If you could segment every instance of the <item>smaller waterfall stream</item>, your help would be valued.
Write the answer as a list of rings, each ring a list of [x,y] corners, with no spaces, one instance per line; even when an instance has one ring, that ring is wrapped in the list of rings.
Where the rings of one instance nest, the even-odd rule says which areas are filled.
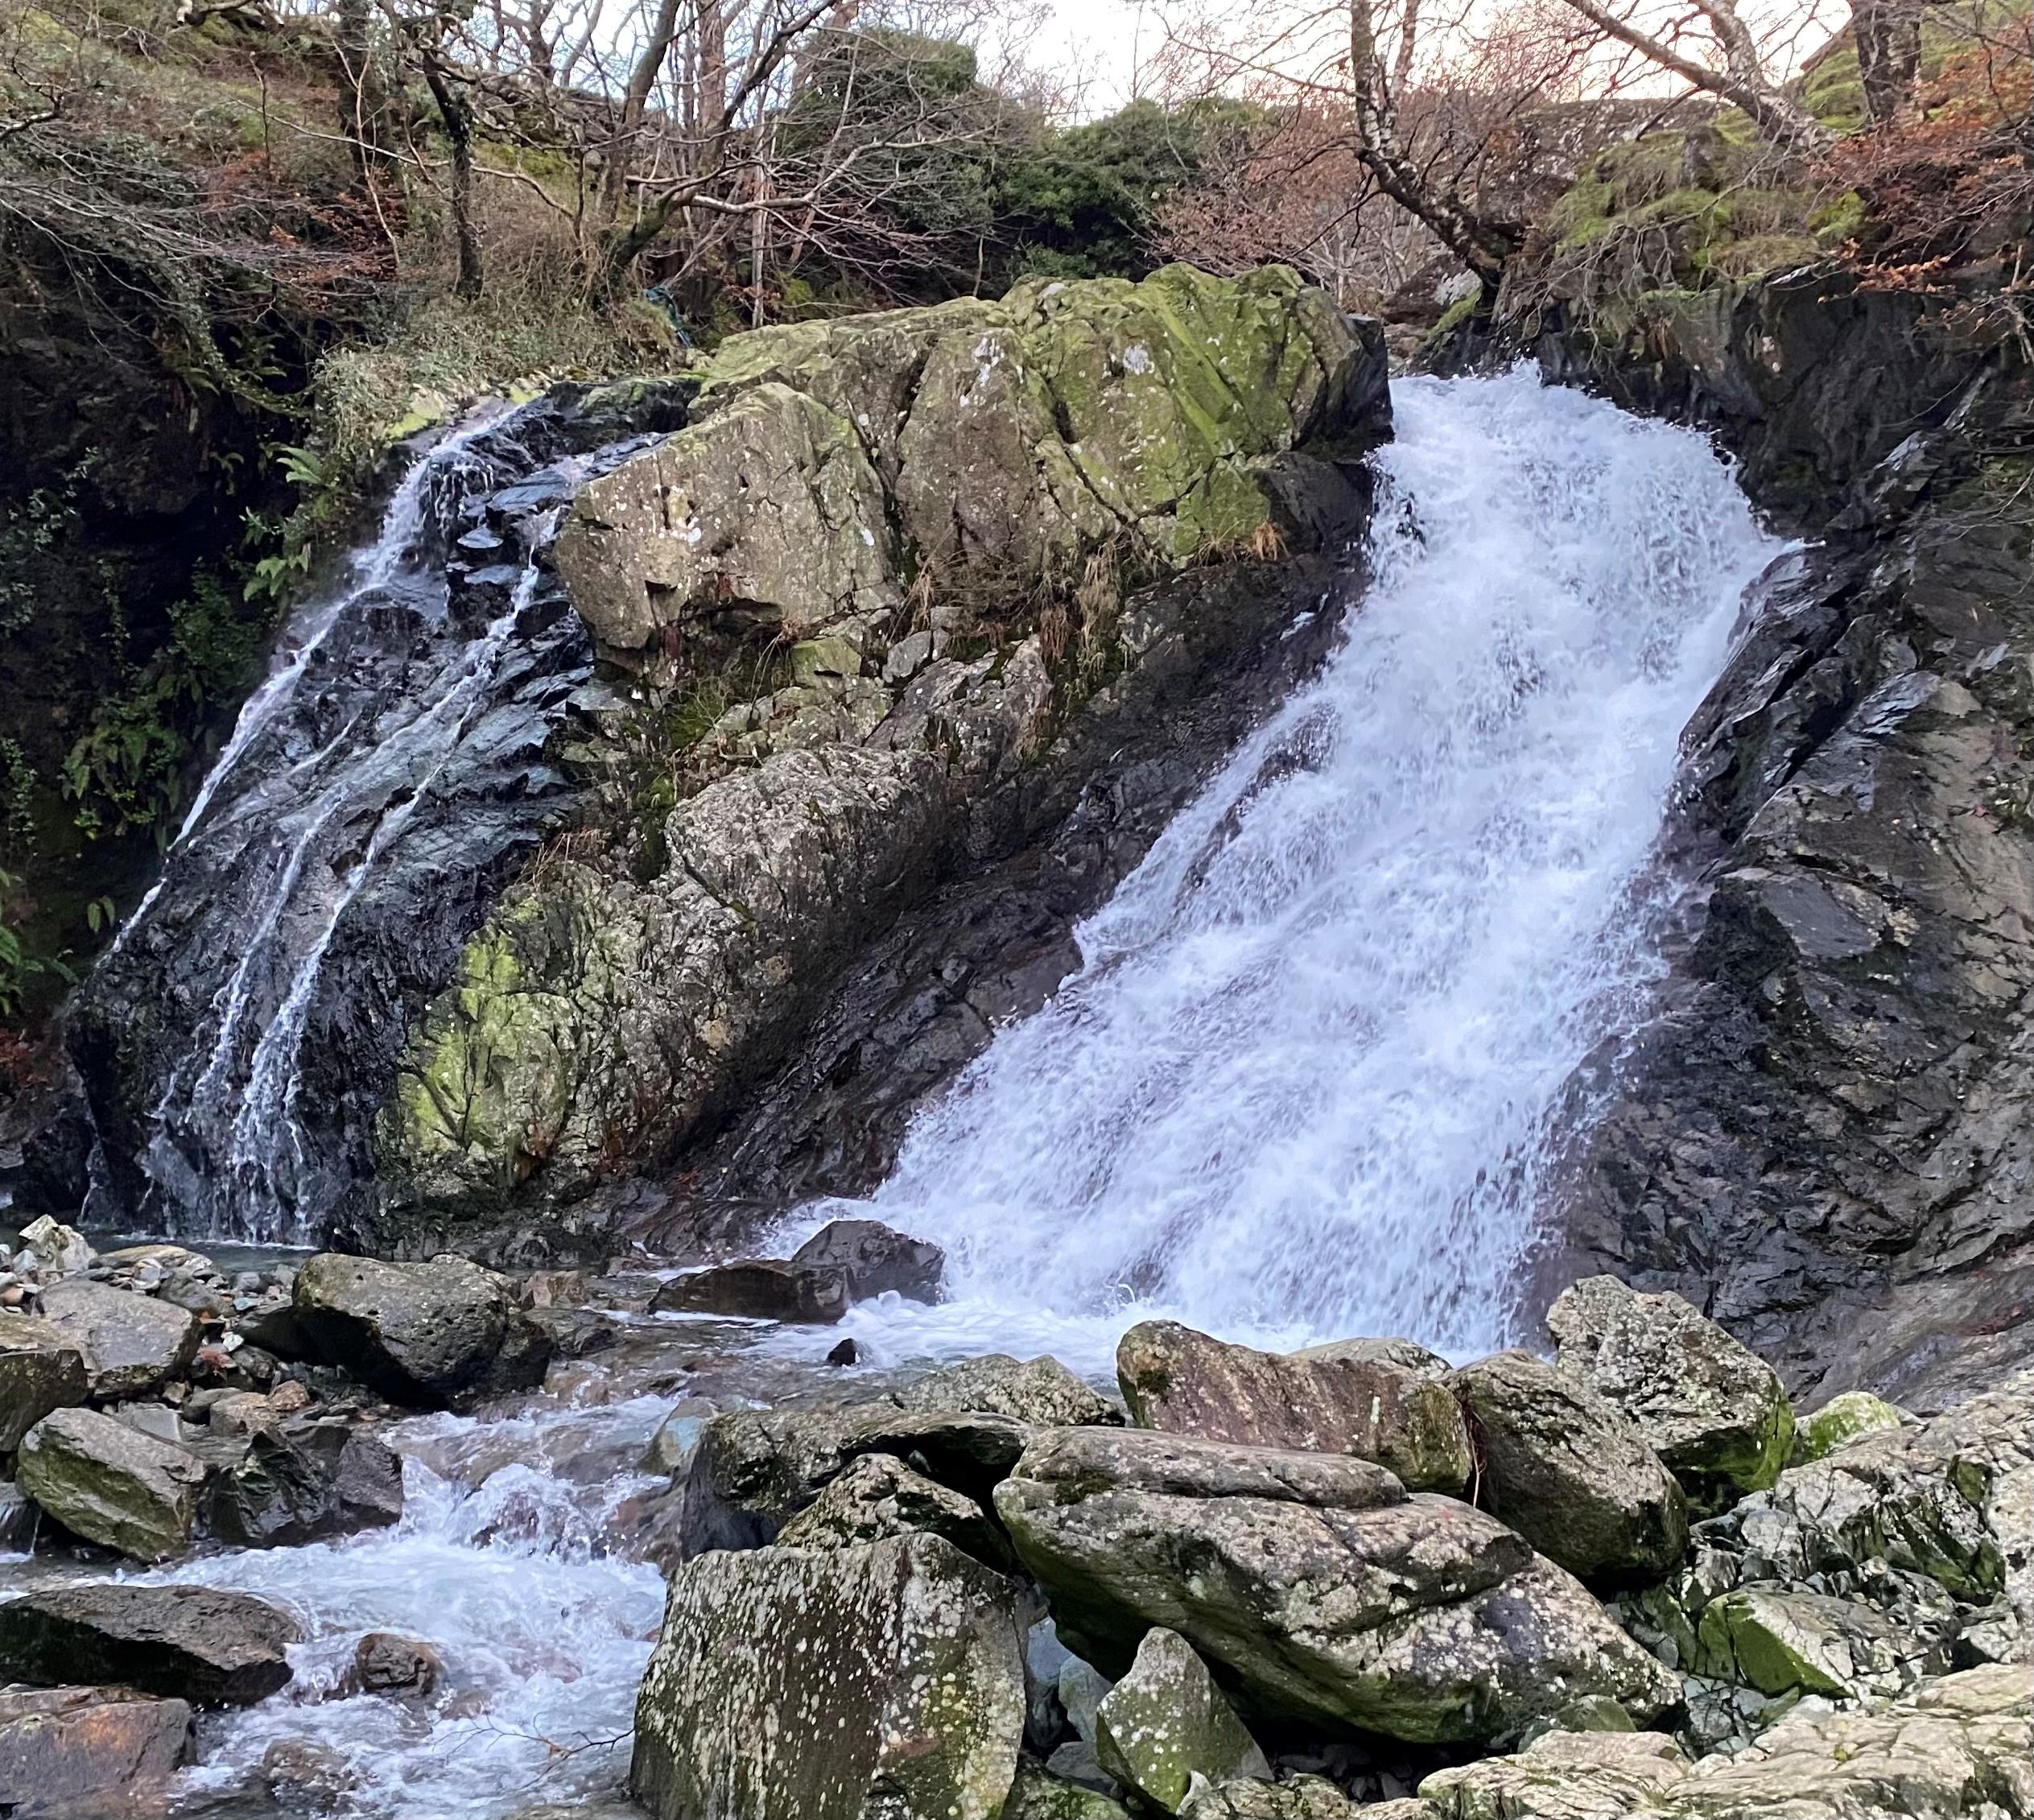
[[[1396,386],[1397,439],[1375,458],[1383,486],[1371,548],[1375,582],[1325,672],[1247,744],[1079,936],[1085,964],[1040,1014],[1003,1031],[947,1096],[920,1115],[873,1211],[949,1248],[954,1301],[926,1314],[857,1314],[881,1347],[1035,1343],[1099,1364],[1127,1322],[1160,1310],[1222,1333],[1287,1340],[1401,1331],[1447,1349],[1502,1344],[1521,1259],[1534,1238],[1564,1084],[1593,1047],[1632,1021],[1659,962],[1662,915],[1680,885],[1652,866],[1684,725],[1723,665],[1746,588],[1775,553],[1723,464],[1699,435],[1640,419],[1520,372]]]

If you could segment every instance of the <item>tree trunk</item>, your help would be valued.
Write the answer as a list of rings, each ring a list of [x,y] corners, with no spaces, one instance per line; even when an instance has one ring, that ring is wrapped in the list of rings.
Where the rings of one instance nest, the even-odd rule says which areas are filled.
[[[386,85],[373,45],[369,0],[338,0],[335,14],[335,42],[341,70],[337,106],[340,130],[353,158],[357,179],[364,184],[387,158],[382,135],[386,105]]]
[[[1920,72],[1923,0],[1853,0],[1854,31],[1867,112],[1873,124],[1883,124],[1912,116],[1917,107],[1916,89]]]
[[[467,99],[457,91],[435,54],[427,55],[423,65],[425,79],[438,109],[449,146],[451,168],[450,200],[457,252],[456,296],[470,302],[481,296],[484,283],[483,253],[475,221],[473,204],[472,113]]]

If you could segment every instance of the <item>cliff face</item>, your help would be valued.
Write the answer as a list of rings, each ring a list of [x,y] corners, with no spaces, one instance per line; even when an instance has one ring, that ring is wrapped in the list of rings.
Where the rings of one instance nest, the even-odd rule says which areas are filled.
[[[2013,340],[1952,335],[1914,297],[1854,293],[1824,274],[1803,274],[1658,303],[1618,338],[1550,321],[1533,346],[1552,376],[1602,389],[1625,403],[1710,424],[1739,456],[1752,493],[1806,540],[1777,567],[1764,612],[1687,735],[1677,835],[1704,855],[1709,891],[1656,1018],[1615,1059],[1616,1096],[1586,1148],[1553,1280],[1607,1266],[1642,1284],[1676,1288],[1823,1393],[1865,1385],[1925,1406],[1990,1382],[2034,1349],[2034,1050],[2027,1024],[2034,954],[2034,394]]]
[[[1382,343],[1282,269],[1227,282],[1173,267],[1145,282],[1022,286],[1008,298],[739,336],[714,362],[687,428],[582,490],[558,543],[557,567],[609,664],[637,699],[680,691],[691,720],[622,860],[567,847],[547,857],[482,929],[409,1046],[377,1135],[384,1195],[349,1231],[369,1248],[430,1248],[514,1203],[572,1201],[626,1174],[684,1165],[715,1175],[717,1194],[774,1197],[789,1186],[864,1187],[881,1170],[907,1100],[939,1082],[986,1037],[986,1000],[946,1026],[936,977],[963,997],[1054,942],[1155,836],[1172,804],[1332,630],[1327,612],[1285,651],[1277,634],[1335,592],[1330,551],[1361,530],[1363,494],[1354,462],[1387,425]],[[880,1055],[898,1087],[848,1157],[802,1037],[838,1015],[855,1030],[822,1070],[837,1085]],[[780,1071],[766,1166],[751,1173],[699,1156],[747,1090]],[[881,977],[915,980],[913,1013],[884,1016]],[[939,893],[951,915],[908,920]],[[596,740],[588,761],[627,768]]]

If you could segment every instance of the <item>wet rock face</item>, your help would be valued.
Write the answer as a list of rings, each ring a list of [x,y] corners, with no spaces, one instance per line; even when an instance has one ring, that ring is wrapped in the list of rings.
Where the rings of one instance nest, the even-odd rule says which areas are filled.
[[[2034,511],[2024,485],[2029,377],[2012,354],[1931,329],[1922,299],[1850,295],[1818,272],[1669,302],[1624,345],[1548,338],[1540,351],[1553,369],[1645,407],[1713,423],[1743,457],[1753,494],[1822,540],[1781,563],[1773,596],[1688,733],[1681,835],[1706,857],[1709,897],[1654,1021],[1619,1061],[1623,1091],[1590,1144],[1570,1226],[1573,1272],[1599,1268],[1686,1295],[1820,1396],[1863,1387],[1929,1409],[1995,1381],[2034,1347],[2028,1194],[2034,1139],[2019,1112],[2030,1089],[2022,1007],[2034,982],[2034,832],[2024,812],[2034,709],[2024,680],[2034,649]]]
[[[343,1421],[295,1423],[286,1430],[257,1430],[250,1438],[245,1458],[212,1475],[205,1487],[202,1523],[208,1536],[230,1545],[252,1547],[293,1546],[395,1524],[401,1520],[403,1501],[401,1459],[385,1444]]]
[[[459,978],[411,1045],[377,1139],[396,1232],[412,1216],[487,1218],[514,1200],[581,1196],[618,1166],[663,1160],[735,1112],[740,1089],[799,1060],[799,1038],[858,955],[951,877],[996,866],[1073,811],[1097,770],[1124,757],[1123,724],[1150,690],[1192,698],[1199,665],[1320,606],[1321,569],[1263,563],[1240,621],[1212,624],[1221,584],[1181,580],[1140,596],[1121,565],[1162,578],[1206,553],[1319,550],[1360,530],[1361,489],[1337,464],[1378,438],[1385,419],[1380,348],[1287,273],[1219,282],[1175,270],[1147,283],[1040,287],[1006,304],[969,303],[737,337],[717,359],[690,427],[583,491],[559,543],[559,567],[597,638],[683,679],[747,675],[732,659],[791,630],[789,684],[737,702],[687,753],[688,787],[635,871],[567,861],[513,893],[466,951]],[[1209,756],[1178,753],[1176,728],[1170,800]],[[930,1085],[916,1063],[897,1103]]]
[[[278,1607],[250,1595],[186,1586],[153,1587],[104,1583],[33,1593],[0,1605],[0,1674],[34,1686],[54,1687],[103,1681],[204,1705],[250,1704],[278,1690],[292,1678],[284,1649],[301,1639],[295,1621]]]
[[[73,1338],[52,1323],[14,1314],[0,1313],[0,1455],[18,1449],[24,1434],[53,1409],[83,1403],[87,1394],[89,1379],[82,1353]]]
[[[693,1820],[696,1815],[792,1814],[809,1820],[996,1820],[1016,1774],[1025,1711],[1018,1588],[933,1536],[917,1535],[820,1552],[783,1548],[704,1555],[673,1574],[662,1636],[638,1696],[631,1791],[658,1820]]]
[[[56,1410],[33,1428],[23,1441],[16,1467],[22,1487],[40,1508],[74,1533],[144,1562],[155,1563],[183,1550],[192,1537],[206,1471],[204,1461],[182,1447],[157,1439],[96,1411],[78,1408]]]
[[[1411,1489],[1461,1493],[1468,1484],[1473,1466],[1469,1436],[1455,1395],[1447,1386],[1416,1369],[1334,1347],[1282,1356],[1223,1342],[1172,1322],[1148,1322],[1132,1328],[1119,1345],[1118,1380],[1134,1421],[1141,1426],[1243,1445],[1351,1454],[1382,1464]]]
[[[1065,1641],[1106,1672],[1125,1667],[1145,1629],[1161,1625],[1186,1638],[1252,1712],[1417,1742],[1499,1741],[1582,1694],[1605,1694],[1648,1719],[1676,1702],[1678,1683],[1609,1620],[1581,1585],[1490,1517],[1447,1498],[1405,1493],[1382,1469],[1352,1459],[1077,1429],[1042,1437],[996,1492],[996,1506],[1025,1566],[1045,1587]]]

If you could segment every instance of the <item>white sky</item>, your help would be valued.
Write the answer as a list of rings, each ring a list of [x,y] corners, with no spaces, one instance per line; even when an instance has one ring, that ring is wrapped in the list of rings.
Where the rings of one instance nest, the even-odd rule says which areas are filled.
[[[1087,118],[1107,114],[1132,96],[1140,51],[1148,59],[1161,36],[1157,10],[1145,0],[1050,0],[1050,20],[1025,59],[1034,67],[1062,70],[1084,89],[1079,112]]]

